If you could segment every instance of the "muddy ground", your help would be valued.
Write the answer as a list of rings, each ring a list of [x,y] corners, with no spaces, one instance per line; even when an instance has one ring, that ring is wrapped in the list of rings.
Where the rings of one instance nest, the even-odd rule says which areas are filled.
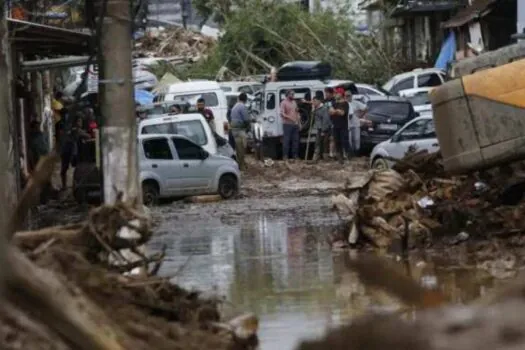
[[[331,196],[349,187],[359,187],[368,171],[368,159],[363,157],[351,160],[344,165],[328,161],[315,164],[302,161],[287,163],[280,161],[262,163],[248,158],[248,170],[243,173],[241,192],[234,200],[201,203],[191,203],[184,199],[167,200],[151,210],[154,219],[158,224],[167,221],[176,225],[177,221],[194,222],[212,217],[220,219],[224,223],[241,220],[245,217],[262,213],[268,216],[274,215],[288,217],[292,221],[307,225],[310,218],[326,217],[335,226],[340,223],[332,209]],[[451,232],[450,235],[437,239],[423,251],[439,258],[453,261],[462,267],[480,266],[487,269],[494,270],[496,275],[508,275],[508,269],[514,270],[525,265],[525,240],[520,236],[478,240],[475,232],[469,234],[468,239],[457,239],[460,232]],[[31,222],[33,228],[77,222],[85,218],[90,208],[95,205],[77,205],[70,194],[66,194],[64,198],[39,207],[33,214]],[[326,237],[326,241],[330,244],[330,237]],[[392,256],[400,253],[394,250]]]

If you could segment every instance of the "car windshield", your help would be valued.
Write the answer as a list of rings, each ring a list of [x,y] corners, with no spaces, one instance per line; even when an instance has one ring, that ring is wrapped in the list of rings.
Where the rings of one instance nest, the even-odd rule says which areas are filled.
[[[410,103],[406,102],[384,101],[369,101],[367,105],[368,107],[368,115],[373,115],[375,114],[383,117],[387,116],[395,122],[402,122],[406,120],[410,115],[411,111],[411,107]]]
[[[144,134],[176,134],[185,136],[191,140],[195,143],[201,146],[205,145],[207,142],[207,136],[201,121],[197,120],[191,120],[189,121],[176,121],[168,123],[161,123],[153,125],[147,125],[142,128],[141,133]]]
[[[412,104],[414,106],[426,105],[431,104],[428,92],[421,92],[411,96],[407,96],[407,98]]]

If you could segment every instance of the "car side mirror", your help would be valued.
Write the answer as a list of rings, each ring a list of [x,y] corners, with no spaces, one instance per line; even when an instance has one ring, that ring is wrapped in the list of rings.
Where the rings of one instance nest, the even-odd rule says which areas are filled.
[[[206,150],[202,149],[201,150],[200,155],[200,159],[203,160],[207,159],[209,157],[209,153]]]
[[[415,114],[415,117],[419,117],[421,114],[418,112],[413,113]]]
[[[392,136],[391,141],[391,142],[396,143],[400,141],[401,139],[401,138],[400,134],[396,134]]]

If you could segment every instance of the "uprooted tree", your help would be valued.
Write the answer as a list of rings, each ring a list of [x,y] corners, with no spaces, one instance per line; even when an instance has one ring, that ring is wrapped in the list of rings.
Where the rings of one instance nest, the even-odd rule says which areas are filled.
[[[331,63],[336,77],[347,78],[372,83],[385,80],[397,71],[395,55],[385,53],[375,35],[364,35],[357,32],[352,22],[348,7],[342,6],[337,11],[320,10],[310,13],[303,10],[300,6],[280,1],[250,0],[232,2],[221,0],[201,0],[197,8],[202,15],[210,17],[212,7],[220,19],[224,33],[207,59],[200,61],[192,70],[192,75],[214,76],[221,67],[226,67],[233,73],[244,76],[268,71],[269,66],[279,66],[288,61],[301,60],[321,60]]]

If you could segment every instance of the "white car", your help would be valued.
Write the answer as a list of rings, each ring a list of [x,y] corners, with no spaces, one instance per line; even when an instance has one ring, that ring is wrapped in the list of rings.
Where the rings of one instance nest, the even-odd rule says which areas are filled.
[[[410,89],[425,87],[433,87],[441,85],[445,82],[446,74],[442,69],[432,68],[423,69],[419,68],[409,72],[399,74],[391,78],[388,82],[384,84],[382,88],[392,94],[398,94],[400,91]]]
[[[358,91],[358,95],[369,96],[373,96],[377,95],[382,96],[386,96],[387,92],[382,90],[382,89],[377,87],[373,85],[368,84],[356,83],[355,85]]]
[[[215,136],[209,125],[200,113],[172,114],[167,114],[153,117],[143,120],[139,123],[138,130],[139,135],[148,134],[161,134],[182,135],[187,137],[213,155],[217,154],[233,158],[236,156],[234,151],[225,138]]]
[[[418,88],[403,90],[399,92],[399,96],[406,98],[411,102],[413,106],[415,111],[421,115],[432,114],[432,105],[429,96],[430,91],[434,88],[430,88]]]
[[[230,158],[211,154],[188,138],[181,135],[145,134],[139,136],[139,165],[144,204],[149,205],[155,204],[161,198],[209,194],[218,194],[227,199],[234,197],[240,188],[240,172],[237,162]]]
[[[407,123],[388,140],[382,142],[375,146],[370,155],[370,167],[377,169],[386,169],[392,167],[396,159],[402,159],[408,151],[413,151],[426,150],[431,153],[439,151],[439,145],[435,131],[434,122],[431,115],[425,115],[416,118]]]

